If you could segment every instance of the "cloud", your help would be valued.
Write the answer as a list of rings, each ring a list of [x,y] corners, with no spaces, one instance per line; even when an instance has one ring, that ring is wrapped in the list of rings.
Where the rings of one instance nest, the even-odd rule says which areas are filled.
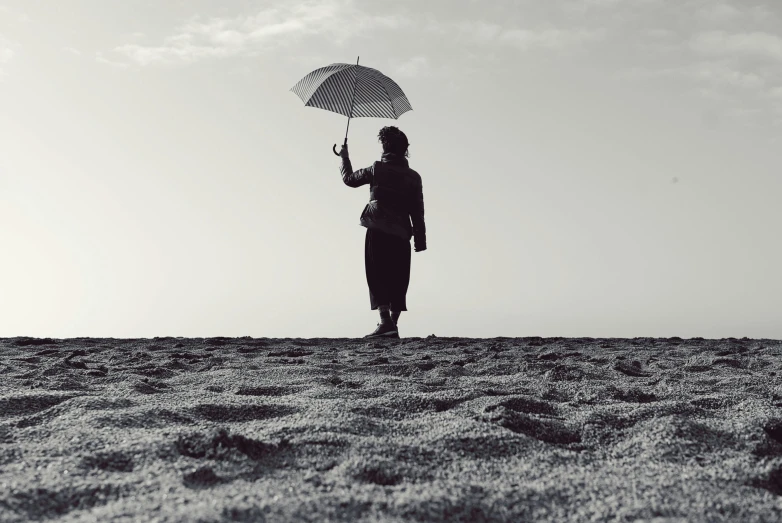
[[[584,29],[547,29],[539,30],[517,29],[506,30],[499,36],[499,40],[507,43],[524,50],[534,48],[563,49],[579,45],[583,43],[604,39],[605,35],[605,31],[600,28],[592,30]]]
[[[707,22],[718,23],[728,21],[732,21],[742,16],[743,12],[733,5],[725,2],[721,2],[719,3],[713,3],[700,7],[696,13],[697,17]]]
[[[112,50],[123,59],[142,66],[158,64],[189,63],[208,58],[223,58],[239,56],[252,56],[311,37],[322,37],[339,46],[358,36],[375,34],[379,31],[408,29],[418,37],[436,35],[460,43],[510,46],[523,50],[538,48],[561,50],[604,38],[603,29],[570,28],[564,27],[524,28],[509,24],[502,25],[479,20],[443,21],[421,14],[371,14],[360,9],[363,5],[354,0],[337,0],[280,3],[252,14],[233,17],[194,18],[181,25],[157,44],[149,43],[149,37],[142,42],[137,37]]]
[[[111,67],[122,69],[129,67],[128,63],[115,61],[105,58],[101,52],[96,52],[95,58],[97,62]]]
[[[671,38],[675,33],[669,29],[661,28],[650,28],[643,31],[642,34],[648,37],[653,39],[660,40]]]
[[[637,11],[641,9],[659,7],[663,4],[663,0],[569,0],[563,1],[559,0],[558,5],[559,9],[564,12],[573,15],[586,15],[587,13],[594,12],[599,15],[604,16],[607,12],[611,12],[616,17],[621,11],[626,13]]]
[[[735,68],[724,62],[703,61],[676,67],[660,68],[648,68],[638,67],[630,68],[620,72],[617,76],[626,79],[648,79],[677,77],[693,81],[712,89],[719,88],[732,88],[752,90],[762,90],[767,84],[765,78],[753,72],[745,72]]]
[[[775,106],[782,105],[782,94],[777,90],[782,82],[782,34],[779,30],[779,9],[771,0],[747,2],[740,0],[681,0],[660,5],[651,25],[648,18],[635,16],[633,25],[627,24],[623,27],[609,25],[612,37],[622,35],[636,52],[632,56],[634,64],[617,73],[620,78],[642,82],[663,81],[674,87],[677,83],[682,93],[691,93],[700,97],[702,101],[727,118],[756,126],[770,125]],[[627,2],[614,2],[614,10],[629,13],[626,19],[632,19],[639,9],[630,9]],[[662,27],[676,31],[654,29]]]
[[[4,13],[6,16],[13,15],[18,22],[25,23],[31,21],[31,18],[25,13],[16,8],[11,8],[4,5],[0,5],[0,13]]]
[[[340,46],[354,36],[380,29],[397,29],[406,23],[405,17],[389,15],[371,15],[358,10],[352,0],[329,0],[317,2],[282,3],[253,14],[227,18],[192,19],[181,26],[157,45],[130,43],[115,48],[115,52],[140,65],[147,65],[180,62],[194,62],[201,59],[251,55],[296,41],[303,37],[325,36]]]
[[[473,21],[462,21],[440,25],[439,32],[443,34],[452,34],[457,33],[461,36],[465,37],[477,43],[488,43],[497,39],[503,31],[503,27],[498,24],[478,20]]]
[[[0,78],[6,74],[3,67],[13,61],[17,53],[17,50],[20,45],[7,39],[0,35]]]
[[[635,7],[654,6],[662,4],[662,0],[580,0],[586,7],[608,8],[626,6]]]
[[[710,31],[696,34],[691,39],[689,43],[690,48],[697,53],[704,55],[724,55],[737,57],[746,56],[760,57],[777,61],[782,61],[782,38],[776,35],[764,32],[732,33],[721,31]]]
[[[681,46],[680,39],[674,31],[662,28],[648,28],[636,32],[636,40],[633,45],[639,50],[657,55],[664,54],[669,54],[680,50]]]
[[[635,66],[618,71],[614,76],[620,79],[637,80],[642,80],[663,78],[681,75],[683,74],[683,67],[655,68],[648,68],[640,66]]]
[[[485,45],[502,45],[509,46],[522,50],[529,50],[534,48],[553,49],[564,49],[578,46],[587,42],[599,40],[605,37],[605,30],[601,28],[590,29],[582,28],[561,28],[557,27],[529,28],[502,25],[479,20],[444,23],[428,22],[427,28],[437,33],[462,41],[466,40],[470,43]]]
[[[415,56],[400,64],[396,68],[396,73],[400,76],[412,77],[417,76],[424,71],[429,70],[429,62],[426,56]]]
[[[687,68],[687,73],[692,79],[703,81],[709,84],[747,89],[762,89],[766,84],[766,80],[758,74],[751,72],[745,72],[738,70],[723,62],[700,62]]]
[[[4,64],[10,62],[13,57],[14,57],[15,53],[11,47],[0,47],[0,64]]]

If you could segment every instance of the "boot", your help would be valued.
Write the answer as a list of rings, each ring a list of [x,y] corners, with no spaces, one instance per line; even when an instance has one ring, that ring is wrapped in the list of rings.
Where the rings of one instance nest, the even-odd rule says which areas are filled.
[[[382,305],[378,307],[381,321],[377,325],[377,329],[370,334],[364,337],[367,338],[381,338],[379,337],[388,338],[397,338],[399,337],[397,328],[395,323],[391,317],[388,305]]]

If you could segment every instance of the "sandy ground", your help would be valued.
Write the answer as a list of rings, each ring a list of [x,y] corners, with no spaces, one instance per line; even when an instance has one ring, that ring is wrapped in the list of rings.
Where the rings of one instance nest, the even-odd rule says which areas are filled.
[[[381,341],[352,339],[157,338],[151,339],[0,339],[0,522],[54,519],[61,521],[603,521],[782,522],[782,342],[773,340],[497,338],[491,339],[431,337]]]

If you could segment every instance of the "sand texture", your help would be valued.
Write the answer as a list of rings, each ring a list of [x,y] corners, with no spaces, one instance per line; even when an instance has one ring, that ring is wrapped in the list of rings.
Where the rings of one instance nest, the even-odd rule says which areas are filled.
[[[0,344],[0,522],[56,519],[60,521],[390,521],[529,521],[782,522],[782,341],[739,339],[443,338],[431,336],[398,340],[221,338],[77,339],[5,338]]]

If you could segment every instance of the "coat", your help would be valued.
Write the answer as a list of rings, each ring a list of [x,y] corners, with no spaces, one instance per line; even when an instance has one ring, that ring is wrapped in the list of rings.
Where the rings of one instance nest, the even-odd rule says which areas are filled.
[[[360,217],[359,224],[365,227],[378,230],[409,240],[413,238],[416,251],[426,250],[426,234],[424,216],[424,207],[421,176],[409,167],[407,159],[394,153],[383,153],[380,160],[367,167],[353,172],[349,156],[342,156],[341,173],[343,181],[347,186],[356,188],[368,184],[370,189],[370,200],[366,205]]]

